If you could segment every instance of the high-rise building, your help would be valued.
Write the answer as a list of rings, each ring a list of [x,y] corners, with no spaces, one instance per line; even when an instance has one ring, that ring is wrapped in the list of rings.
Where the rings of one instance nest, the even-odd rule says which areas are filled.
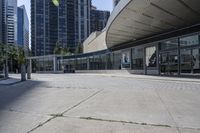
[[[98,31],[100,31],[104,29],[107,23],[108,19],[110,15],[110,12],[108,11],[104,11],[98,10],[93,6],[92,10],[91,11],[91,23],[90,21],[91,25],[91,32]]]
[[[17,25],[18,29],[17,36],[18,36],[17,43],[18,45],[25,48],[26,53],[28,52],[29,46],[29,22],[26,10],[24,5],[23,5],[19,7],[18,7],[17,11],[18,27]]]
[[[117,4],[118,4],[120,0],[113,0],[113,7],[117,6]]]
[[[2,24],[3,22],[2,27],[2,42],[6,44],[16,44],[17,42],[17,0],[1,0],[2,2]]]
[[[0,0],[0,43],[2,43],[2,7],[3,9],[2,4],[2,0]]]
[[[47,55],[54,54],[54,50],[56,46],[58,43],[64,47],[68,47],[72,51],[74,50],[77,44],[82,42],[89,36],[90,32],[90,16],[91,0],[59,0],[59,6],[54,5],[54,3],[50,0],[31,0],[31,38],[32,54],[35,56]]]

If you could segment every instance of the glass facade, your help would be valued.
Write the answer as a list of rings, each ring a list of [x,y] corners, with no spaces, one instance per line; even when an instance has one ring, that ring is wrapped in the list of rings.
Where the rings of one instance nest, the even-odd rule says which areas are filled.
[[[194,34],[194,35],[185,36],[180,38],[180,45],[181,47],[190,46],[199,45],[199,35],[198,34]]]
[[[91,20],[90,21],[91,25],[90,29],[91,27],[91,33],[96,31],[100,31],[104,29],[106,26],[108,20],[110,16],[110,12],[108,11],[102,11],[94,9],[92,9],[91,12],[90,16]]]
[[[199,48],[195,48],[193,49],[182,49],[180,53],[181,55],[181,72],[182,74],[187,73],[193,74],[200,73],[200,61],[199,63],[200,52]]]
[[[146,60],[146,67],[156,67],[157,63],[157,58],[156,51],[157,53],[156,48],[155,46],[150,46],[152,47],[147,47],[145,51],[146,58],[145,56]]]
[[[144,65],[144,48],[142,47],[134,47],[136,48],[132,48],[132,69],[143,69],[144,67],[143,63]]]
[[[55,60],[57,60],[57,71],[63,71],[64,69],[87,70],[118,70],[125,69],[138,71],[143,71],[144,75],[146,70],[151,71],[157,71],[157,74],[164,75],[174,76],[183,75],[200,75],[200,52],[199,33],[194,34],[185,36],[181,36],[174,38],[153,42],[150,44],[146,44],[126,49],[111,52],[111,51],[98,52],[94,53],[84,54],[76,56],[59,57]],[[53,63],[48,60],[43,60],[42,65],[47,67],[43,69],[49,71],[53,68],[49,66]]]
[[[69,48],[71,52],[74,52],[77,45],[77,44],[81,43],[89,36],[90,32],[90,15],[91,0],[59,0],[59,7],[55,6],[52,0],[31,0],[31,43],[32,55],[34,56],[38,56],[53,55],[57,42],[61,46],[65,48]]]
[[[171,51],[160,53],[160,73],[163,75],[177,75],[178,73],[178,53],[175,49],[175,51]]]

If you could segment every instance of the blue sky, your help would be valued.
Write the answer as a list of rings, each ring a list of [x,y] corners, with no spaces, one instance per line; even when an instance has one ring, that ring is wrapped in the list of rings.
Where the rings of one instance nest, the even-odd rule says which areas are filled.
[[[113,5],[112,4],[112,0],[92,0],[93,5],[97,7],[97,9],[103,10],[107,10],[112,11]],[[30,20],[30,0],[18,0],[18,6],[25,5],[27,12],[27,13],[29,17],[29,22]]]

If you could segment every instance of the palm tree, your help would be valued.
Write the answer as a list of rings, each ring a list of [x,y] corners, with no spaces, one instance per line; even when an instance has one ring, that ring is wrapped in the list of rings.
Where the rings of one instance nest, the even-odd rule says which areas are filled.
[[[79,54],[83,53],[83,47],[81,43],[77,43],[79,44],[77,45],[75,50],[75,54]]]
[[[26,62],[25,53],[23,48],[19,48],[18,51],[18,62],[21,67],[21,81],[26,81],[26,68],[25,64]]]
[[[55,47],[54,50],[54,54],[57,55],[61,55],[66,56],[71,55],[70,50],[69,52],[69,48],[62,48],[64,47],[60,45],[59,42],[57,42]]]
[[[4,77],[7,78],[8,78],[9,74],[8,76],[8,46],[4,44],[0,44],[0,62],[2,62],[4,70]]]
[[[18,51],[18,47],[15,45],[8,45],[8,52],[7,50],[8,56],[9,61],[10,60],[11,66],[11,70],[13,73],[13,69],[14,61],[18,60],[17,59]]]

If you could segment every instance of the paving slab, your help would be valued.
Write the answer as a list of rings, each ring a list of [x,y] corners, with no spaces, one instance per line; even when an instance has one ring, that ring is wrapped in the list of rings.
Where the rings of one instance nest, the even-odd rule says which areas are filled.
[[[12,85],[20,82],[22,81],[18,78],[8,78],[10,79],[0,80],[0,85]]]
[[[49,116],[34,115],[32,114],[23,113],[10,111],[0,111],[0,132],[3,133],[25,133],[29,131],[31,129],[39,125],[39,124],[44,122],[50,118]]]
[[[199,111],[200,103],[200,84],[197,82],[179,81],[176,77],[174,81],[163,78],[160,80],[148,79],[148,76],[143,78],[139,76],[132,77],[114,76],[107,76],[95,74],[94,75],[74,74],[33,74],[32,77],[34,79],[7,86],[0,86],[0,132],[4,133],[11,132],[15,129],[17,130],[13,132],[23,133],[31,130],[38,126],[42,122],[42,126],[38,128],[34,132],[45,133],[53,132],[69,133],[84,133],[89,132],[100,133],[104,132],[113,133],[162,133],[177,133],[177,128],[179,129],[179,133],[199,133],[199,125],[200,115]],[[57,117],[44,124],[43,122],[52,116]],[[20,76],[18,75],[12,75],[13,78]],[[11,126],[7,124],[11,122]]]
[[[49,122],[43,126],[32,132],[35,133],[178,133],[178,132],[176,128],[160,127],[145,126],[139,125],[130,124],[118,123],[107,122],[99,121],[88,120],[84,120],[73,118],[57,118]]]
[[[99,94],[97,96],[82,104],[75,109],[68,112],[64,114],[65,116],[84,117],[89,117],[99,119],[111,120],[122,121],[137,123],[143,123],[168,126],[176,127],[176,125],[172,118],[161,101],[157,94],[154,90],[123,90],[123,88],[121,89],[109,90],[105,90]]]
[[[173,90],[169,91],[165,90],[159,90],[161,91],[157,91],[157,92],[160,96],[166,107],[172,116],[174,120],[178,127],[187,128],[200,128],[200,91],[190,90]]]
[[[200,129],[180,129],[180,132],[183,133],[200,133]]]
[[[83,100],[84,100],[90,96],[98,91],[99,90],[87,90],[69,89],[49,88],[44,88],[36,87],[38,88],[33,89],[19,97],[15,99],[10,103],[6,105],[1,109],[6,110],[11,110],[23,112],[28,113],[41,114],[48,115],[61,113],[72,107]],[[5,97],[1,97],[0,100],[1,102],[5,101]],[[12,95],[14,93],[13,91]],[[5,94],[8,95],[10,94]]]

